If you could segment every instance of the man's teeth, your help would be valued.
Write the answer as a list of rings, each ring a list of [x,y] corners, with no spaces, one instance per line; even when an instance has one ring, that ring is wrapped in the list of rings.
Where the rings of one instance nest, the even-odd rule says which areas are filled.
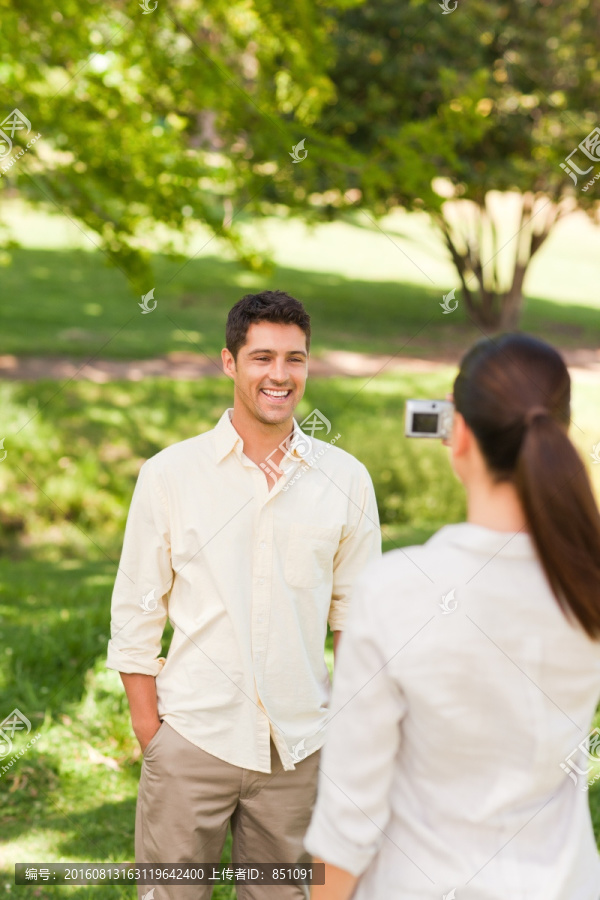
[[[270,396],[277,397],[281,397],[286,396],[289,392],[288,390],[284,391],[277,391],[265,389],[263,389],[263,392]]]

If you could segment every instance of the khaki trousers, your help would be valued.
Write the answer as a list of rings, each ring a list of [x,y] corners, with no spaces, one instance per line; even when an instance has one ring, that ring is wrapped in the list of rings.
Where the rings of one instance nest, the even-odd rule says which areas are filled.
[[[263,773],[238,767],[217,758],[197,747],[164,722],[145,750],[136,809],[135,842],[136,864],[162,863],[219,864],[230,822],[233,837],[232,864],[269,863],[280,865],[308,865],[312,859],[303,846],[303,839],[309,824],[315,800],[320,750],[295,765],[295,771],[284,771],[275,746],[271,739],[271,773]],[[279,885],[237,884],[237,898],[244,900],[308,900],[309,888],[305,885]],[[156,885],[154,900],[209,900],[214,885]],[[138,885],[138,896],[141,900],[153,885]]]

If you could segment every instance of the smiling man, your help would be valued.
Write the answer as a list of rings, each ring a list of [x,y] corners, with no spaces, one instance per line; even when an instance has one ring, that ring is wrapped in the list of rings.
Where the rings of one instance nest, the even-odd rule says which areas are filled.
[[[225,411],[214,429],[161,451],[142,466],[131,505],[113,597],[108,666],[120,671],[129,701],[133,728],[142,748],[143,762],[136,816],[136,863],[219,863],[230,823],[233,863],[305,864],[309,859],[302,846],[315,798],[320,747],[324,744],[331,686],[323,654],[328,622],[336,645],[345,621],[353,582],[366,564],[382,554],[377,509],[372,483],[365,466],[339,447],[303,433],[292,415],[306,389],[311,319],[300,302],[280,291],[245,296],[229,311],[222,367],[234,386],[233,408]],[[158,887],[161,899],[205,900],[211,896],[212,886],[179,885]],[[237,885],[238,897],[248,900],[273,900],[273,886]],[[309,897],[306,886],[278,885],[277,900]],[[166,660],[158,654],[167,617],[175,630]],[[332,428],[324,413],[315,409],[308,418],[312,432]]]

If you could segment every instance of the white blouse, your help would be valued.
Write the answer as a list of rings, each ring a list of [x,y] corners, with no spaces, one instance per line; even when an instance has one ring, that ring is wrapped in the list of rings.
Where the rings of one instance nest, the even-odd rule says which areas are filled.
[[[334,677],[334,689],[315,810],[305,843],[310,853],[361,877],[352,900],[599,900],[600,864],[588,806],[587,781],[595,776],[599,731],[592,735],[591,750],[584,752],[600,696],[600,645],[566,619],[550,590],[528,534],[498,532],[468,523],[443,527],[425,546],[393,551],[368,566],[356,583],[347,627],[342,637]]]

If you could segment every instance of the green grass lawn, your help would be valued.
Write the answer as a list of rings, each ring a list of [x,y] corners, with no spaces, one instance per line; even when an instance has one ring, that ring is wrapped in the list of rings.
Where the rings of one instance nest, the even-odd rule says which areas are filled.
[[[192,382],[179,382],[155,378],[133,383],[113,382],[102,385],[89,382],[71,382],[60,390],[55,382],[0,382],[0,403],[3,410],[7,456],[0,469],[3,502],[0,517],[0,547],[16,555],[20,547],[61,558],[66,551],[116,560],[134,480],[143,460],[169,444],[211,428],[232,400],[232,384],[223,377]],[[339,444],[369,464],[379,498],[382,523],[392,529],[436,528],[448,516],[457,520],[464,512],[463,494],[446,464],[446,451],[437,441],[425,447],[401,438],[404,399],[409,396],[445,395],[451,384],[452,370],[435,373],[361,379],[339,378],[308,381],[307,391],[296,413],[299,421],[316,407],[324,413],[342,437]],[[427,490],[435,479],[435,491]]]
[[[2,289],[0,308],[0,353],[98,355],[111,358],[145,358],[181,350],[217,355],[223,345],[226,311],[246,292],[282,288],[304,301],[313,319],[313,354],[333,349],[436,357],[436,353],[461,354],[481,333],[466,317],[462,302],[454,314],[444,315],[440,307],[442,294],[459,284],[439,238],[424,215],[397,213],[376,226],[361,218],[307,229],[299,223],[281,220],[249,221],[243,225],[256,244],[271,250],[275,266],[269,274],[257,274],[228,259],[217,241],[201,231],[178,261],[156,254],[152,256],[153,275],[144,292],[154,288],[158,307],[150,314],[143,315],[123,273],[107,266],[105,257],[65,218],[34,213],[17,204],[8,204],[14,232],[24,245],[10,254],[0,254]],[[522,327],[563,346],[597,346],[600,342],[600,299],[596,290],[600,279],[600,230],[578,215],[562,222],[533,260],[526,284],[527,302]]]
[[[104,669],[111,593],[129,501],[140,463],[166,445],[212,427],[231,400],[231,383],[220,377],[191,383],[148,378],[141,382],[0,383],[1,432],[8,455],[0,465],[0,708],[3,717],[17,706],[43,737],[0,781],[1,814],[0,892],[27,897],[68,895],[101,899],[134,896],[133,889],[116,887],[72,888],[14,887],[12,865],[17,861],[125,861],[133,859],[134,806],[141,762],[118,675]],[[313,319],[313,354],[333,349],[429,356],[462,352],[480,333],[466,321],[462,308],[444,317],[438,303],[457,281],[424,217],[403,215],[386,224],[387,235],[371,227],[335,223],[309,233],[294,223],[262,223],[277,265],[268,277],[251,273],[220,255],[214,242],[189,264],[154,257],[157,310],[143,316],[121,272],[109,268],[67,220],[16,211],[13,224],[24,245],[8,259],[1,256],[0,353],[144,358],[180,350],[219,354],[228,307],[246,292],[279,286],[305,301]],[[445,449],[436,442],[412,442],[402,439],[403,401],[408,397],[445,396],[455,373],[449,367],[433,374],[381,375],[373,379],[310,380],[297,419],[319,407],[342,435],[339,444],[369,466],[377,493],[386,548],[421,542],[443,524],[464,518],[464,497],[448,466]],[[599,346],[597,234],[577,221],[550,239],[534,262],[524,327],[564,346]],[[582,382],[575,385],[573,436],[585,460],[598,440],[597,387]],[[589,792],[596,834],[600,841],[600,781]],[[215,900],[231,900],[232,888],[217,888]],[[600,466],[590,467],[600,497]]]
[[[133,859],[134,806],[141,762],[118,675],[104,668],[111,592],[128,504],[140,462],[167,444],[212,427],[231,399],[231,385],[224,378],[181,383],[153,378],[140,383],[71,383],[58,393],[56,383],[0,383],[0,399],[10,452],[0,467],[0,489],[3,495],[0,531],[0,707],[4,715],[17,706],[43,737],[0,781],[2,840],[0,855],[0,891],[29,898],[64,894],[101,900],[133,896],[133,889],[113,886],[45,889],[13,886],[12,864],[17,861],[128,861]],[[298,418],[318,406],[342,435],[339,444],[365,462],[374,477],[387,548],[421,542],[446,521],[459,521],[464,515],[463,493],[449,470],[445,449],[436,442],[411,442],[401,438],[402,403],[407,396],[444,396],[454,373],[449,369],[426,375],[397,375],[368,379],[310,380]],[[597,394],[594,385],[576,384],[574,402],[575,438],[584,456],[596,428]],[[594,823],[600,843],[600,781],[589,792]],[[231,900],[234,890],[224,886],[215,890],[215,900]],[[591,467],[599,489],[598,467]],[[229,860],[229,842],[222,859]]]
[[[238,264],[211,257],[193,261],[177,274],[177,264],[160,257],[155,259],[157,309],[144,316],[120,271],[105,267],[102,256],[78,250],[24,250],[14,251],[13,264],[1,271],[4,297],[14,297],[14,302],[0,304],[1,352],[22,355],[65,354],[120,359],[152,357],[183,350],[217,356],[224,345],[224,330],[228,309],[247,292],[281,288],[302,300],[311,314],[313,335],[311,349],[313,355],[329,350],[389,353],[435,358],[436,352],[460,354],[482,334],[466,317],[461,305],[452,315],[444,315],[440,307],[441,289],[408,283],[374,282],[346,278],[340,274],[308,272],[280,266],[269,278],[247,273]],[[524,328],[562,346],[597,346],[600,342],[600,316],[596,307],[575,303],[564,305],[546,299],[530,298],[522,324]]]

